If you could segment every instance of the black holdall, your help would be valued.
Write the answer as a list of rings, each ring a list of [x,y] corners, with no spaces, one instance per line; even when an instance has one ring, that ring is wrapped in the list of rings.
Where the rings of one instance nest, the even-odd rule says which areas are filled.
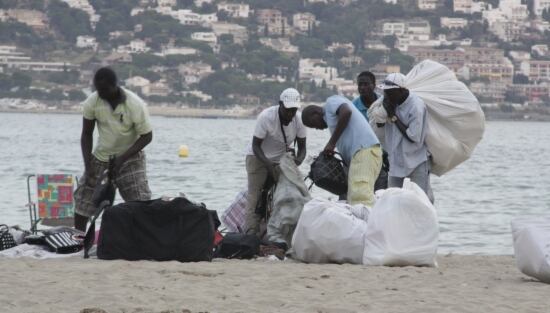
[[[178,261],[185,262],[211,261],[214,250],[215,231],[219,227],[220,223],[215,211],[208,210],[205,205],[192,202],[182,197],[177,197],[168,201],[161,199],[145,201],[131,201],[111,206],[105,207],[102,218],[97,250],[97,255],[99,259],[111,260],[115,259],[136,260]]]
[[[307,178],[311,179],[315,185],[336,195],[343,195],[347,193],[348,186],[347,183],[347,176],[344,162],[341,158],[341,154],[335,153],[333,156],[325,153],[321,153],[318,157],[316,157],[311,165],[309,174]],[[338,159],[336,155],[340,156]]]
[[[260,250],[260,242],[259,238],[254,235],[247,234],[241,233],[227,233],[216,249],[214,256],[216,258],[239,259],[250,259],[254,257],[259,254]]]
[[[5,224],[1,224],[0,227],[0,251],[12,248],[16,246],[17,244],[15,240],[9,231],[9,227]]]

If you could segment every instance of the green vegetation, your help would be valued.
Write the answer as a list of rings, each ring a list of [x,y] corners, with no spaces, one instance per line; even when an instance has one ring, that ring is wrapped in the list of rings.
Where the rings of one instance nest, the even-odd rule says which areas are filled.
[[[54,0],[49,3],[47,14],[51,25],[57,32],[63,36],[66,41],[75,42],[78,35],[88,35],[92,33],[90,24],[89,23],[89,17],[87,13],[81,10],[71,8],[64,2],[58,0]]]

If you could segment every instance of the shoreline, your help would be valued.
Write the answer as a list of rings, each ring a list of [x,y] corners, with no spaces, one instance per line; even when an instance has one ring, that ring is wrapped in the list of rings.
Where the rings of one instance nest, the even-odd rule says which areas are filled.
[[[212,262],[184,263],[174,262],[85,260],[77,257],[42,260],[28,259],[0,259],[1,267],[7,269],[3,277],[4,287],[0,297],[4,313],[27,312],[134,313],[143,312],[154,313],[183,312],[187,313],[206,312],[294,312],[330,313],[373,312],[497,312],[501,313],[534,312],[546,312],[550,304],[550,284],[541,283],[519,272],[512,255],[438,255],[439,268],[415,267],[373,267],[345,264],[308,264],[291,261],[274,261],[264,258],[253,260],[236,260],[216,259]]]
[[[181,109],[181,108],[157,106],[148,106],[149,111],[151,116],[159,116],[171,118],[175,117],[188,118],[219,119],[255,119],[257,114],[253,110],[237,112],[227,112],[228,110],[219,109],[191,108]],[[486,121],[513,121],[518,122],[522,121],[537,122],[550,122],[550,115],[532,115],[527,112],[522,113],[490,112],[486,112]],[[22,109],[0,108],[0,113],[50,114],[81,114],[80,111],[61,109]]]

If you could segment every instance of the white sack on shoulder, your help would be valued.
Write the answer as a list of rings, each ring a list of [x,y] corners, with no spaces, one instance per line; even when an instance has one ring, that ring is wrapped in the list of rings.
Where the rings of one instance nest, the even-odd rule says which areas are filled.
[[[292,246],[294,250],[294,257],[302,261],[310,263],[346,263],[361,264],[362,260],[364,245],[364,237],[367,225],[366,221],[355,216],[352,211],[364,218],[368,217],[368,208],[351,207],[344,203],[337,203],[322,199],[313,199],[305,205],[297,225],[292,241]]]
[[[478,101],[465,84],[457,80],[455,74],[449,69],[443,65],[430,60],[425,60],[414,67],[406,76],[406,87],[415,93],[425,102],[428,112],[428,128],[426,142],[433,159],[432,172],[437,175],[443,175],[469,158],[475,147],[483,137],[485,123],[485,116]]]
[[[436,259],[439,232],[436,212],[435,208],[422,189],[408,179],[406,179],[402,188],[390,188],[381,193],[377,193],[380,197],[370,212],[365,239],[365,246],[362,264],[371,265],[405,266],[409,265],[424,266],[437,266]]]
[[[550,216],[543,217],[519,218],[511,221],[513,237],[515,257],[517,266],[522,273],[535,278],[543,282],[550,283]]]

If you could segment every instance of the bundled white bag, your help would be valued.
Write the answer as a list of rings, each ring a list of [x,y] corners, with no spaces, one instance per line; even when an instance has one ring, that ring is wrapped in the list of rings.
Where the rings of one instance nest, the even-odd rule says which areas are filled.
[[[420,97],[425,103],[428,111],[427,122],[428,126],[426,138],[427,145],[432,157],[432,173],[440,176],[451,170],[469,158],[475,147],[482,138],[485,125],[485,116],[477,99],[464,83],[460,82],[452,71],[442,64],[429,60],[424,60],[415,66],[406,76],[405,87]],[[382,106],[382,101],[376,101],[371,107],[368,115],[373,117],[371,127],[375,122],[384,123],[388,116]]]
[[[422,266],[437,266],[436,258],[439,231],[435,208],[422,189],[408,179],[406,179],[402,188],[389,188],[383,192],[370,212],[365,240],[365,246],[362,264],[371,265],[405,266],[409,265]]]
[[[514,219],[511,224],[513,236],[515,257],[517,266],[522,273],[535,278],[543,282],[550,283],[550,215],[545,217],[523,218]]]
[[[289,245],[304,206],[311,198],[306,185],[291,153],[287,153],[281,158],[279,166],[280,173],[273,196],[273,208],[267,226],[267,236],[270,241],[279,242],[284,242]]]
[[[292,239],[292,246],[294,250],[294,257],[305,262],[314,263],[346,263],[361,264],[363,255],[364,243],[364,236],[366,232],[367,223],[363,218],[368,218],[368,209],[365,207],[352,207],[344,203],[337,203],[321,199],[311,199],[304,207]],[[355,216],[353,212],[360,215],[361,218]]]

